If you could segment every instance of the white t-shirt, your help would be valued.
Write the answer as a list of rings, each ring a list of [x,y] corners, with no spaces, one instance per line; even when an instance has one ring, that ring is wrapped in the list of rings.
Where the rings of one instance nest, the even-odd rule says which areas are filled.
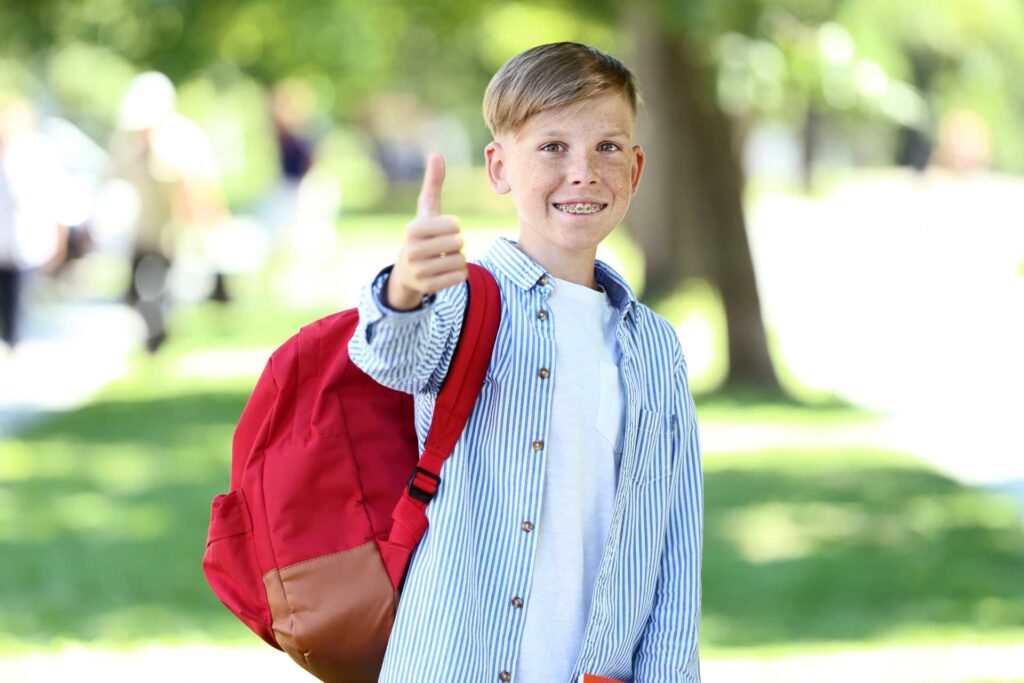
[[[622,448],[624,394],[618,367],[620,353],[614,333],[618,315],[605,293],[553,277],[553,290],[547,301],[555,342],[554,380],[551,427],[546,448],[545,476],[541,511],[533,532],[538,534],[532,583],[526,605],[524,631],[513,680],[519,683],[548,683],[568,680],[579,653],[591,603],[594,582],[610,526]]]

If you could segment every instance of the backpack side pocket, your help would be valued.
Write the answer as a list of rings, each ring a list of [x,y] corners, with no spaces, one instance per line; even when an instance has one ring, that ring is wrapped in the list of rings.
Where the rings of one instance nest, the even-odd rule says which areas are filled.
[[[213,501],[208,539],[203,561],[203,568],[207,581],[218,598],[241,620],[251,629],[271,645],[278,647],[270,626],[270,612],[262,577],[257,563],[250,516],[243,491],[239,489],[226,494],[216,496]]]

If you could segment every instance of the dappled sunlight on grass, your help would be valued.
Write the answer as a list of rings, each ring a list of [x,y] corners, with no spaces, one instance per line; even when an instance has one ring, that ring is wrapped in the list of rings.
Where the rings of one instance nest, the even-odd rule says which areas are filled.
[[[775,502],[746,508],[723,517],[721,524],[729,530],[724,535],[735,544],[738,552],[744,560],[753,564],[760,564],[804,557],[828,543],[846,540],[862,535],[870,524],[869,515],[854,506],[830,504],[811,504],[793,507]]]
[[[39,482],[71,479],[88,481],[98,489],[114,494],[134,494],[143,492],[154,484],[158,475],[156,464],[150,459],[140,458],[137,447],[130,444],[110,444],[103,453],[98,453],[87,460],[82,459],[73,444],[57,439],[49,439],[32,443],[31,449],[27,442],[16,442],[6,447],[4,460],[0,464],[0,481],[10,482],[32,480]]]
[[[141,354],[131,357],[129,377],[108,387],[88,405],[56,416],[19,437],[0,442],[0,523],[0,600],[5,617],[0,627],[0,650],[47,647],[62,642],[134,643],[183,640],[251,643],[252,635],[227,612],[206,586],[201,570],[211,499],[228,488],[231,434],[265,359],[256,360],[310,321],[331,311],[290,311],[243,305],[227,307],[205,304],[176,310],[169,342],[156,358]]]
[[[731,422],[749,424],[781,425],[788,427],[812,427],[830,424],[847,425],[871,422],[879,418],[881,414],[853,406],[836,399],[820,402],[808,403],[789,395],[766,391],[758,388],[731,387],[727,390],[719,390],[696,396],[699,418],[707,418],[720,422]]]
[[[52,530],[50,534],[41,533],[42,539],[58,535],[58,531],[70,534],[99,534],[109,540],[132,540],[156,538],[164,535],[172,522],[171,510],[159,505],[140,503],[131,504],[97,492],[79,492],[55,500],[50,512]],[[41,521],[37,514],[35,528],[37,532],[46,527],[45,518]],[[10,540],[21,540],[15,536]]]
[[[272,307],[257,299],[258,303],[246,302],[225,306],[209,303],[175,309],[170,321],[171,333],[170,342],[153,361],[157,364],[180,361],[182,357],[218,350],[250,350],[277,347],[303,326],[340,309],[329,306],[321,306],[293,309]],[[168,367],[168,379],[175,380]]]
[[[178,394],[172,396],[154,367],[107,391],[105,396],[82,409],[57,417],[20,438],[0,444],[0,490],[16,523],[0,529],[0,601],[6,613],[1,640],[12,639],[40,646],[54,639],[105,640],[125,638],[142,641],[190,633],[231,632],[229,617],[203,583],[200,567],[211,497],[227,488],[231,430],[248,395],[248,389],[220,394],[216,388],[178,385]],[[147,603],[168,618],[105,621],[107,614],[130,614]],[[161,386],[156,396],[145,398],[149,387]]]
[[[825,449],[813,452],[767,451],[711,458],[705,462],[706,515],[704,589],[704,641],[713,647],[754,647],[788,643],[838,641],[885,641],[906,636],[943,638],[950,634],[996,635],[1019,630],[1024,620],[1024,587],[1018,579],[1024,566],[1024,529],[1012,501],[969,490],[907,458],[874,451],[830,451]]]

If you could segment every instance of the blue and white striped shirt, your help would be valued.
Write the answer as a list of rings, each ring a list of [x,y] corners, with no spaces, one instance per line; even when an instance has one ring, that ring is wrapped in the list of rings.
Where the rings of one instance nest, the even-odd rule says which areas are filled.
[[[430,527],[411,560],[380,680],[397,683],[422,680],[451,682],[515,680],[516,660],[522,635],[525,609],[545,609],[529,603],[536,535],[526,532],[522,521],[537,519],[542,497],[545,450],[536,448],[550,431],[552,383],[543,378],[558,371],[551,328],[539,315],[552,286],[543,268],[503,237],[477,262],[495,275],[502,295],[502,311],[498,335],[487,376],[464,433],[442,471],[442,482],[427,512]],[[695,410],[687,382],[685,361],[672,325],[639,302],[623,279],[602,261],[595,262],[595,276],[619,313],[616,335],[622,355],[621,368],[626,397],[626,421],[620,474],[610,529],[596,579],[583,643],[571,680],[584,673],[640,682],[699,681],[698,639],[702,529],[702,478]],[[359,326],[349,346],[353,362],[383,385],[414,394],[417,434],[422,449],[436,397],[458,339],[466,301],[466,286],[447,288],[419,310],[395,312],[380,304],[384,271],[361,292]]]

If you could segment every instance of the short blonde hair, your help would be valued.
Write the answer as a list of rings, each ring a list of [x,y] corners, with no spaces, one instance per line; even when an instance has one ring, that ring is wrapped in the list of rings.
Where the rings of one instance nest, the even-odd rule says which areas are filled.
[[[620,92],[626,97],[635,115],[640,98],[637,81],[631,71],[615,58],[594,48],[574,42],[560,42],[537,46],[523,52],[506,62],[492,78],[484,95],[483,112],[486,123],[494,136],[504,133],[515,133],[533,116],[546,110],[582,101],[607,92]]]

